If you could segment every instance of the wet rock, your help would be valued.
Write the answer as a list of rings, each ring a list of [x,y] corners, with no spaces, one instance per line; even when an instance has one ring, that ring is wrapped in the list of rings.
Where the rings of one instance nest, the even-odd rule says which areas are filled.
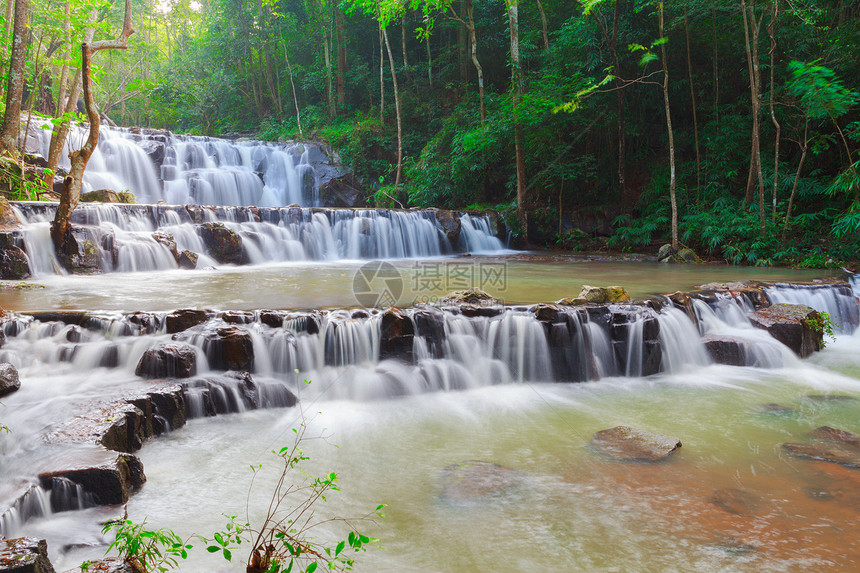
[[[199,255],[191,251],[187,250],[183,250],[179,255],[178,262],[179,268],[189,270],[193,270],[197,268],[198,261],[199,259]]]
[[[141,487],[146,481],[141,461],[135,456],[128,454],[119,454],[112,456],[105,456],[101,464],[90,466],[80,466],[39,474],[40,485],[46,489],[52,489],[56,480],[62,478],[80,486],[95,505],[116,505],[126,503],[132,493]]]
[[[227,323],[234,324],[249,324],[255,322],[255,316],[253,312],[241,311],[223,311],[216,316]]]
[[[501,304],[488,293],[478,288],[471,288],[466,290],[456,291],[450,293],[440,301],[443,304],[453,304],[457,305],[466,304],[485,306],[493,306]]]
[[[0,231],[7,231],[19,228],[20,226],[20,222],[14,212],[14,211],[5,196],[0,196]]]
[[[444,315],[440,312],[420,310],[413,313],[413,322],[415,326],[416,334],[424,339],[428,350],[434,358],[443,358],[445,336]]]
[[[466,304],[462,304],[459,308],[460,313],[464,316],[471,317],[490,317],[497,316],[503,313],[505,309],[501,306],[489,306]]]
[[[86,573],[148,573],[133,563],[115,559],[104,559],[102,560],[90,561]],[[81,573],[81,568],[75,568],[64,573]]]
[[[235,326],[223,326],[203,331],[204,342],[203,347],[212,368],[226,370],[253,371],[254,353],[253,344],[250,333],[246,329]]]
[[[211,209],[203,206],[190,204],[185,206],[188,215],[192,222],[199,225],[207,222],[212,214]]]
[[[567,298],[563,298],[556,302],[556,305],[563,306],[578,306],[588,304],[588,300],[584,298],[576,297],[577,298],[569,297]]]
[[[104,431],[99,442],[108,449],[120,452],[131,453],[140,449],[148,435],[152,436],[151,423],[151,407],[142,406],[150,411],[149,425],[145,412],[133,404],[127,403],[117,407],[111,412],[110,423]]]
[[[4,363],[0,363],[0,397],[8,395],[20,389],[20,381],[17,369],[10,363],[2,362]]]
[[[197,368],[195,349],[191,345],[173,342],[159,344],[146,350],[136,367],[135,374],[145,378],[187,378],[195,375]]]
[[[113,234],[101,228],[81,225],[73,225],[65,237],[57,253],[58,260],[66,270],[75,274],[95,274],[101,272],[102,254],[101,245],[103,241],[108,245],[112,244]]]
[[[860,468],[860,452],[855,448],[850,448],[834,445],[790,443],[783,443],[782,449],[793,456],[808,459],[833,463],[852,468]]]
[[[90,202],[113,203],[121,203],[118,193],[116,191],[108,189],[100,189],[80,194],[80,202]]]
[[[48,557],[47,540],[26,537],[7,539],[0,536],[0,572],[7,573],[54,573],[55,571]]]
[[[671,244],[663,244],[659,249],[656,257],[659,262],[667,262],[675,254],[675,250]]]
[[[761,406],[761,411],[767,413],[778,415],[792,415],[796,414],[796,411],[790,408],[774,403],[768,403]]]
[[[234,231],[228,228],[222,223],[210,223],[198,224],[198,233],[203,241],[212,257],[221,264],[231,264],[242,265],[248,262],[242,246],[242,238]]]
[[[677,257],[683,261],[687,263],[698,263],[702,262],[701,260],[692,249],[688,248],[683,248],[677,253]]]
[[[740,540],[732,536],[722,535],[720,540],[704,545],[708,548],[719,552],[728,556],[736,557],[745,556],[754,553],[758,550],[756,546],[750,544],[744,543]]]
[[[809,486],[804,486],[802,490],[807,498],[819,501],[830,501],[836,498],[835,493],[825,488],[811,485]]]
[[[28,278],[31,274],[29,266],[29,259],[22,249],[14,245],[11,245],[0,248],[0,279],[7,280],[20,280]]]
[[[590,303],[610,303],[631,302],[631,297],[623,287],[619,286],[596,287],[584,284],[577,298],[583,298]]]
[[[618,426],[613,428],[599,431],[595,433],[591,441],[592,447],[611,458],[619,460],[656,462],[664,460],[679,449],[682,444],[677,438],[641,430],[627,426]]]
[[[436,221],[441,227],[446,236],[452,245],[456,246],[460,235],[461,225],[459,215],[456,211],[441,209],[436,209]]]
[[[150,139],[139,141],[137,144],[147,155],[154,165],[159,170],[165,159],[166,147],[164,142]]]
[[[709,501],[713,504],[727,512],[738,515],[747,516],[755,515],[760,509],[762,505],[762,499],[756,494],[747,490],[732,488],[725,488],[715,491]]]
[[[166,332],[170,334],[181,332],[186,330],[194,326],[204,323],[207,319],[207,311],[198,309],[180,309],[172,312],[165,317],[166,327]]]
[[[821,440],[856,448],[860,445],[860,436],[847,431],[837,429],[827,426],[822,426],[817,428],[810,433],[811,437]]]
[[[382,313],[380,327],[380,359],[397,359],[411,363],[413,359],[413,344],[415,329],[412,320],[399,309],[392,308]]]
[[[318,188],[320,200],[323,207],[332,208],[362,208],[367,207],[367,202],[368,194],[364,191],[360,182],[351,174],[347,174],[334,178],[322,183]]]
[[[483,461],[465,461],[445,468],[442,473],[440,499],[450,503],[464,503],[480,501],[501,496],[520,484],[523,480],[523,474],[517,470],[497,464]]]
[[[529,309],[539,321],[547,323],[556,323],[560,321],[558,307],[554,305],[542,304],[537,304]]]
[[[31,313],[32,318],[43,323],[52,322],[61,322],[68,325],[76,325],[81,326],[85,324],[91,317],[89,313],[82,311],[44,311],[40,312],[35,312]]]
[[[853,401],[857,399],[852,396],[847,395],[829,394],[824,394],[820,395],[807,395],[805,399],[811,400],[817,402],[836,402]]]
[[[748,365],[747,358],[747,349],[749,343],[741,338],[723,335],[709,335],[702,336],[702,341],[705,347],[712,359],[715,363],[733,366],[744,366]]]
[[[823,333],[814,329],[810,326],[810,322],[821,318],[819,313],[810,307],[805,305],[788,304],[780,303],[759,310],[749,315],[750,322],[756,327],[767,331],[773,337],[787,346],[801,358],[807,357],[822,348]]]
[[[180,255],[178,251],[176,240],[172,234],[164,231],[156,231],[152,233],[152,238],[158,243],[166,247],[174,258],[178,263]]]
[[[284,313],[272,310],[262,310],[259,314],[260,322],[273,328],[281,328],[284,323]]]

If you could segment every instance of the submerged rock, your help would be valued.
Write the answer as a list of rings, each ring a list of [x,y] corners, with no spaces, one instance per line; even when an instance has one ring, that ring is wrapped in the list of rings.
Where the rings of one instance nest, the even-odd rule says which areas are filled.
[[[793,415],[797,413],[796,411],[788,407],[779,404],[773,403],[769,403],[761,405],[761,411],[766,413],[778,415]]]
[[[188,250],[184,250],[179,254],[178,261],[179,268],[189,270],[193,270],[197,268],[199,258],[198,254]]]
[[[857,448],[860,444],[860,436],[847,431],[837,429],[827,426],[821,426],[811,432],[812,437],[817,439]]]
[[[805,305],[779,303],[759,310],[749,315],[749,319],[753,326],[765,330],[777,340],[784,344],[803,359],[822,348],[823,333],[814,329],[810,324],[814,321],[820,319],[820,314],[814,309]]]
[[[49,559],[46,540],[25,537],[10,539],[0,537],[0,572],[9,573],[56,573]]]
[[[596,432],[591,441],[592,447],[611,458],[619,460],[632,461],[644,461],[655,462],[664,460],[677,451],[682,445],[679,439],[626,426],[619,426]]]
[[[195,349],[190,345],[173,342],[159,344],[149,349],[143,354],[135,370],[136,375],[146,378],[186,378],[194,376],[197,370],[197,358]]]
[[[472,502],[501,495],[518,485],[522,482],[524,475],[517,470],[497,464],[483,461],[466,461],[446,467],[442,473],[440,498],[449,503],[457,503]]]
[[[789,443],[782,443],[782,449],[793,456],[808,459],[833,463],[852,468],[860,468],[860,451],[855,448],[843,447],[836,445]]]
[[[2,397],[12,393],[20,389],[20,381],[17,369],[11,363],[2,362],[0,365],[0,397]]]
[[[756,514],[760,510],[762,503],[761,498],[754,493],[747,490],[732,488],[726,488],[715,491],[710,500],[711,503],[728,512],[736,515],[749,516]]]

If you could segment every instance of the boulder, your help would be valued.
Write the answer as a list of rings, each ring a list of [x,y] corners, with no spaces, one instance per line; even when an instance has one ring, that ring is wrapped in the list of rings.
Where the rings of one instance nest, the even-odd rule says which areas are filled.
[[[252,371],[254,363],[254,351],[251,336],[247,329],[232,325],[208,329],[203,332],[203,348],[206,354],[211,368],[225,370]]]
[[[846,447],[839,445],[810,444],[794,443],[782,443],[782,449],[791,455],[802,458],[833,463],[852,468],[860,468],[860,450],[853,447]]]
[[[5,196],[0,195],[0,231],[7,231],[20,228],[20,222],[14,212],[14,211]]]
[[[157,170],[159,170],[165,159],[166,147],[164,142],[151,139],[140,141],[137,144],[147,155],[154,165]]]
[[[752,492],[746,490],[734,488],[726,488],[715,491],[709,502],[730,513],[738,515],[749,516],[756,514],[761,508],[762,501],[760,497]]]
[[[198,265],[199,255],[191,251],[187,250],[183,250],[179,255],[178,260],[178,264],[181,269],[192,270],[196,269]]]
[[[170,334],[181,332],[195,326],[203,323],[207,320],[208,314],[205,310],[197,309],[181,309],[169,313],[165,318],[166,328],[166,332]]]
[[[440,499],[450,503],[464,503],[480,501],[495,498],[507,493],[513,488],[521,484],[524,478],[523,474],[517,470],[497,464],[483,461],[466,461],[445,467],[442,473]]]
[[[25,537],[10,539],[0,537],[0,572],[7,573],[56,573],[49,559],[46,540]]]
[[[347,174],[336,178],[331,179],[319,185],[318,189],[321,205],[327,208],[362,208],[367,207],[367,200],[368,194],[362,190],[362,186],[358,180],[351,174]]]
[[[109,189],[100,189],[80,194],[80,202],[91,202],[114,203],[122,203],[117,192]]]
[[[242,239],[234,230],[227,228],[222,222],[214,223],[210,222],[198,225],[198,233],[203,241],[212,257],[221,264],[234,264],[239,265],[247,263],[247,259],[242,246]]]
[[[811,307],[804,305],[779,303],[759,310],[749,315],[750,322],[756,327],[765,330],[777,340],[786,345],[801,358],[807,357],[822,348],[823,333],[812,326],[813,322],[820,319],[820,314]]]
[[[747,355],[748,342],[740,338],[730,336],[709,334],[702,337],[702,341],[706,349],[714,362],[718,364],[723,364],[733,366],[748,366]]]
[[[827,426],[822,426],[817,428],[810,433],[811,437],[820,440],[830,442],[841,445],[856,448],[860,447],[860,436],[844,430],[837,429]]]
[[[113,233],[97,227],[82,225],[72,225],[57,253],[58,259],[65,269],[75,274],[93,274],[100,273],[102,269],[102,245],[103,241],[108,247],[112,245]]]
[[[13,245],[0,248],[0,279],[7,280],[20,280],[25,279],[31,276],[28,257],[20,247]]]
[[[478,288],[472,288],[464,290],[452,292],[439,301],[443,304],[449,304],[460,305],[465,304],[485,306],[494,306],[502,304],[486,292]]]
[[[529,311],[533,313],[538,320],[545,323],[556,323],[560,321],[558,307],[554,305],[544,304],[538,304],[531,307]]]
[[[54,471],[39,474],[40,485],[45,489],[51,489],[58,480],[64,479],[81,487],[95,505],[116,505],[126,503],[132,493],[141,487],[146,480],[141,461],[135,456],[128,454],[115,454],[109,457],[105,451],[100,464],[96,465],[85,465]]]
[[[582,289],[577,298],[583,298],[590,303],[614,303],[631,302],[631,297],[623,287],[619,286],[596,287],[588,285],[583,285]]]
[[[164,231],[159,231],[152,232],[152,238],[158,243],[166,247],[177,262],[179,261],[180,255],[177,248],[176,240],[172,234]]]
[[[380,350],[380,359],[397,359],[411,363],[413,359],[413,344],[415,329],[412,320],[399,309],[391,308],[383,313],[381,317]]]
[[[2,397],[12,393],[20,389],[20,381],[17,369],[10,363],[2,362],[4,363],[0,363],[0,397]]]
[[[284,314],[285,313],[273,310],[261,310],[259,313],[259,318],[260,322],[273,328],[282,328],[284,323]]]
[[[589,301],[584,298],[575,297],[569,297],[558,300],[555,305],[565,306],[578,306],[588,304]]]
[[[675,253],[675,249],[673,248],[671,244],[663,244],[659,249],[656,257],[659,262],[666,262],[670,260]]]
[[[682,445],[679,439],[626,426],[619,426],[596,432],[591,441],[592,447],[609,457],[617,460],[658,462],[664,460],[677,451]]]
[[[461,225],[459,215],[456,211],[441,209],[436,209],[436,218],[437,222],[441,227],[446,236],[452,245],[456,246],[460,235]]]
[[[197,370],[196,358],[197,359],[195,348],[187,344],[172,342],[159,344],[145,351],[136,368],[135,374],[145,378],[188,378],[194,376]]]

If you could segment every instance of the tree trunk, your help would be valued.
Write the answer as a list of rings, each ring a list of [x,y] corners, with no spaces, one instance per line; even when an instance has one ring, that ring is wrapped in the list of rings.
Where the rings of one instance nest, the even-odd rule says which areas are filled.
[[[10,31],[9,28],[13,21],[13,11],[15,4],[15,0],[6,0],[4,17],[2,31],[4,40]],[[0,77],[5,77],[6,70],[6,66],[9,61],[8,57],[8,53],[5,41],[3,41],[0,47]],[[6,86],[0,83],[0,99],[5,92]]]
[[[617,49],[617,43],[620,2],[616,1],[614,5],[612,28],[611,34],[604,23],[599,17],[596,10],[591,11],[593,16],[599,27],[609,50],[613,64],[613,75],[615,75],[617,113],[618,117],[617,124],[617,177],[620,193],[624,196],[626,188],[626,121],[623,83],[620,78],[621,70],[621,64]]]
[[[344,29],[344,17],[343,13],[339,8],[335,8],[335,19],[337,47],[337,68],[336,81],[337,99],[338,107],[342,109],[345,107],[345,77],[347,65],[346,48]],[[290,71],[291,83],[292,81],[292,72]]]
[[[774,167],[772,197],[772,219],[776,220],[778,184],[780,142],[781,127],[776,118],[774,106],[774,92],[775,88],[774,79],[775,52],[776,48],[775,31],[775,23],[778,16],[779,4],[778,0],[773,0],[772,5],[772,13],[771,20],[768,27],[768,32],[770,39],[770,87],[769,108],[771,119],[775,129],[774,158]]]
[[[472,62],[476,69],[478,81],[480,113],[481,124],[484,125],[486,116],[485,107],[485,97],[483,69],[481,64],[477,56],[477,50],[476,27],[474,17],[473,3],[472,0],[465,0],[465,6],[468,20],[467,27],[469,34],[470,49]]]
[[[688,75],[690,86],[691,103],[693,119],[694,137],[696,160],[696,199],[698,204],[701,182],[701,164],[696,101],[693,79],[691,57],[689,29],[687,11],[685,7],[684,12],[684,23],[685,29]]]
[[[328,106],[329,116],[333,118],[336,114],[335,99],[333,85],[333,74],[331,58],[330,41],[330,31],[327,25],[324,29],[323,39],[324,55],[326,78],[326,95]]]
[[[668,134],[670,169],[670,189],[672,246],[673,250],[677,250],[679,242],[678,237],[678,213],[676,195],[676,173],[674,139],[671,118],[669,98],[669,80],[666,50],[666,42],[660,43],[663,69],[663,91],[667,130]],[[662,41],[664,37],[664,5],[661,0],[658,4],[659,37]]]
[[[784,243],[789,225],[796,192],[803,167],[807,156],[808,146],[808,120],[805,124],[804,137],[802,148],[802,154],[799,162],[790,196],[781,237],[781,242]]]
[[[295,109],[298,129],[300,137],[303,137],[303,131],[300,116],[300,110],[297,98],[297,94],[291,65],[288,54],[286,40],[283,40],[284,56],[288,71],[291,86]]]
[[[760,236],[765,237],[766,231],[764,208],[764,185],[761,162],[760,141],[761,85],[760,66],[758,60],[758,43],[761,19],[756,20],[754,0],[753,0],[748,8],[745,0],[741,0],[750,83],[753,123],[751,143],[751,157],[744,206],[748,207],[752,201],[753,179],[757,175],[759,202]]]
[[[27,44],[29,33],[27,26],[29,15],[29,0],[15,0],[14,23],[11,56],[6,94],[6,106],[4,120],[0,134],[0,151],[5,151],[11,154],[16,150],[20,128],[21,97],[24,85]]]
[[[516,172],[517,188],[517,215],[524,234],[524,239],[528,243],[528,229],[526,207],[525,163],[523,138],[521,126],[518,116],[518,108],[522,93],[522,83],[518,31],[518,0],[506,0],[509,24],[511,57],[513,108],[515,135]]]
[[[541,20],[542,30],[542,35],[544,50],[547,51],[549,50],[549,44],[547,26],[547,20],[544,9],[542,5],[541,0],[536,0],[536,2],[539,12]],[[620,0],[616,0],[616,4],[617,2]]]
[[[425,36],[425,42],[427,57],[427,68],[429,87],[432,88],[433,86],[432,63],[432,59],[430,41],[430,36],[428,32]],[[425,30],[429,23],[429,16],[425,14],[424,18]]]
[[[383,37],[390,65],[395,103],[397,130],[397,165],[395,183],[395,187],[398,191],[401,180],[402,166],[402,135],[401,112],[401,108],[397,76],[395,70],[392,53],[386,28],[382,28]]]
[[[103,40],[92,43],[86,42],[81,44],[82,58],[81,72],[84,98],[89,124],[89,133],[86,141],[80,149],[71,153],[71,170],[64,180],[62,193],[55,217],[51,225],[51,236],[57,252],[61,252],[69,236],[71,214],[79,201],[83,174],[87,164],[98,143],[100,127],[100,120],[98,109],[92,96],[90,74],[92,53],[106,49],[126,49],[129,36],[134,33],[131,23],[131,0],[126,0],[124,23],[121,33],[115,40]]]
[[[409,68],[407,53],[407,41],[406,43],[407,32],[405,20],[405,15],[401,17],[401,40],[402,56],[404,69],[404,73],[407,83],[412,83],[411,74]]]
[[[381,23],[379,23],[379,67],[380,89],[380,124],[384,125],[385,92],[384,87],[384,52],[383,31]]]

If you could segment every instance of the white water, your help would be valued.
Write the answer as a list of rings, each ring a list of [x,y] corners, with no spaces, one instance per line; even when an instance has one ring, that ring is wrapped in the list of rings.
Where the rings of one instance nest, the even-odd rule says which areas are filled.
[[[81,204],[73,213],[73,223],[87,226],[95,236],[102,237],[96,246],[100,250],[103,272],[136,272],[178,269],[177,260],[165,245],[154,238],[153,233],[159,232],[173,238],[179,252],[187,250],[199,254],[198,269],[218,265],[201,237],[200,228],[191,218],[210,223],[222,223],[241,237],[243,253],[251,264],[288,262],[431,258],[453,253],[452,247],[431,211],[355,210],[317,210],[306,208],[261,209],[200,207],[125,205],[99,204]],[[55,205],[40,203],[19,203],[14,210],[21,221],[25,248],[30,260],[31,273],[38,276],[64,272],[57,263],[49,228],[55,209]],[[468,248],[475,242],[482,252],[491,239],[503,250],[500,240],[484,233],[492,233],[488,217],[464,215],[461,228],[473,238],[464,245]]]

